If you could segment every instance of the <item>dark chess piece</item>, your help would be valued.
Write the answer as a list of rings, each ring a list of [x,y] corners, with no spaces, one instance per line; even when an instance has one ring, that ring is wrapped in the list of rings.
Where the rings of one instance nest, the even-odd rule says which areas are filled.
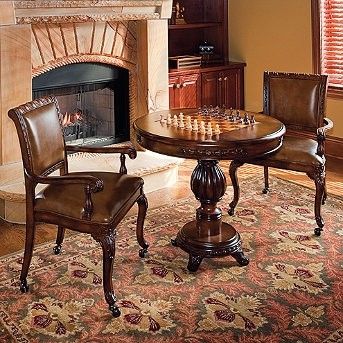
[[[253,124],[257,121],[255,121],[255,116],[252,114],[250,118],[250,123]]]
[[[250,121],[247,113],[244,114],[244,118],[243,122],[245,125],[249,125],[250,123]]]

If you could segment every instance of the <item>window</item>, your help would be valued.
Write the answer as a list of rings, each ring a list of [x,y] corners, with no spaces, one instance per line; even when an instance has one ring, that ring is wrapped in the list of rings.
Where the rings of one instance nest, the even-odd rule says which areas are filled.
[[[312,0],[312,28],[313,52],[314,72],[319,73],[328,74],[329,76],[328,82],[329,86],[328,92],[329,96],[343,98],[343,0]]]

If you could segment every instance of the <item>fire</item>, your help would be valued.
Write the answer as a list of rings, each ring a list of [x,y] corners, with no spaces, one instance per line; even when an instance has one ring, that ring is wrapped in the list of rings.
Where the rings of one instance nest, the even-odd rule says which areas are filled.
[[[81,110],[78,110],[75,112],[70,113],[66,112],[63,114],[62,123],[63,127],[70,126],[80,122],[84,119],[83,118]]]

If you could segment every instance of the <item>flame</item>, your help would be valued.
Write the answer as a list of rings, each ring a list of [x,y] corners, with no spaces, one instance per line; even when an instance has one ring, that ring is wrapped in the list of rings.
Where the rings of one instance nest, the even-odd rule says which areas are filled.
[[[83,120],[82,114],[81,111],[76,111],[78,112],[74,112],[70,113],[66,112],[63,114],[62,123],[63,127],[70,126]]]

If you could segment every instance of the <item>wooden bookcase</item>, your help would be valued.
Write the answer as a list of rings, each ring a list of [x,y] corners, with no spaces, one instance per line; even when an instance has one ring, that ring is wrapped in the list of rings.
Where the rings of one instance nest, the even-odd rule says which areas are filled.
[[[180,69],[169,69],[169,82],[170,108],[192,108],[204,105],[223,106],[237,108],[244,108],[244,69],[245,63],[228,62],[228,0],[173,0],[173,14],[169,26],[169,39],[168,44],[170,57],[188,55],[199,55],[199,46],[204,43],[214,46],[214,50],[212,54],[203,57],[203,61],[200,67],[196,67]],[[176,16],[175,7],[180,8]]]

